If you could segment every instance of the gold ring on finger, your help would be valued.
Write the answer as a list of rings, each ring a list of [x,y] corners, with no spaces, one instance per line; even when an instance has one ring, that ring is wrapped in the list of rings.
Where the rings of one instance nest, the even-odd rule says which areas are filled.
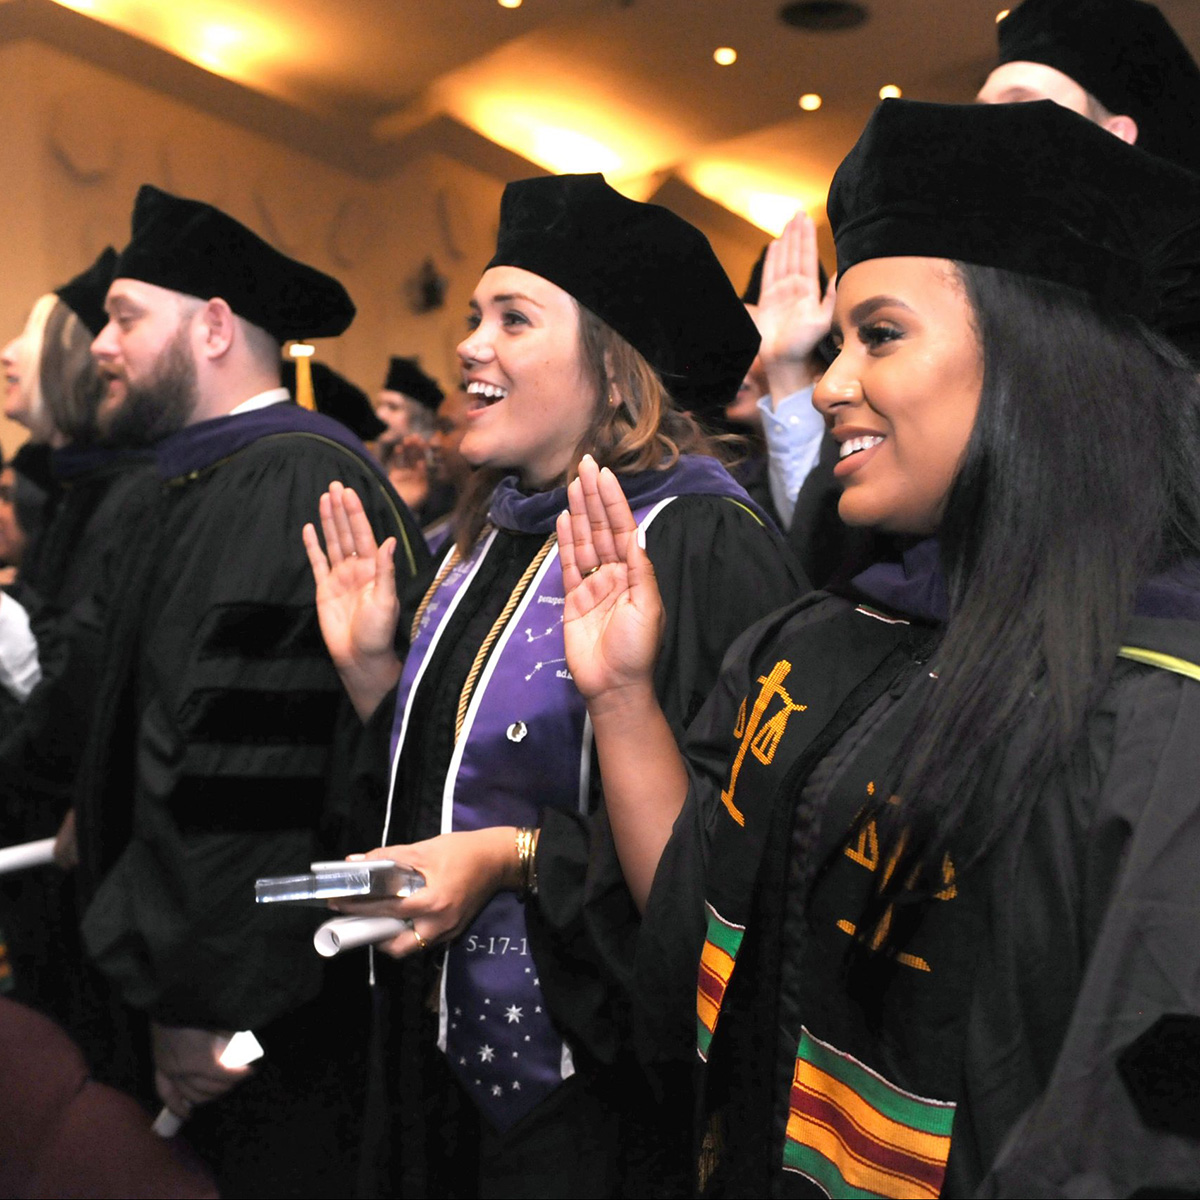
[[[582,573],[581,578],[586,579],[600,570],[602,564],[598,564]]]
[[[419,950],[423,952],[428,949],[428,941],[418,932],[414,926],[411,930],[415,938]]]

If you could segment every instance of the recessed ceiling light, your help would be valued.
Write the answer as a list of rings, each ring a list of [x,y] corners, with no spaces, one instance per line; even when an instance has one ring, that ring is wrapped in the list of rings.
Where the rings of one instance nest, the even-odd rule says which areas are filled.
[[[805,111],[812,112],[820,108],[823,102],[821,95],[814,93],[805,93],[799,99],[799,106]]]
[[[995,21],[997,24],[999,23],[1009,16],[1011,9],[1002,9],[996,14]]]
[[[735,49],[727,46],[723,46],[716,49],[713,53],[713,59],[719,65],[724,66],[731,65],[737,60],[737,53]]]
[[[880,99],[899,98],[903,95],[900,87],[893,84],[888,84],[880,88],[879,93]]]
[[[499,6],[511,9],[519,8],[523,0],[498,0]]]

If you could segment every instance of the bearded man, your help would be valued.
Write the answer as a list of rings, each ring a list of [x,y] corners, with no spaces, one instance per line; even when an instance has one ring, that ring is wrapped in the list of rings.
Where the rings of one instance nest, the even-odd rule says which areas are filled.
[[[158,1098],[186,1122],[185,1132],[214,1170],[223,1195],[346,1195],[355,1116],[352,1080],[339,1076],[338,1055],[353,1055],[354,1014],[342,1010],[310,942],[319,912],[254,906],[254,878],[300,872],[329,851],[321,838],[338,824],[325,779],[342,689],[319,635],[301,527],[316,516],[319,496],[337,479],[358,491],[378,540],[396,539],[394,560],[402,581],[423,565],[425,550],[412,520],[361,442],[341,424],[295,405],[280,384],[280,346],[285,340],[341,334],[355,310],[339,282],[280,253],[220,210],[145,186],[137,195],[131,240],[117,261],[93,355],[109,384],[103,419],[111,435],[153,440],[161,495],[135,527],[105,589],[107,620],[101,710],[92,726],[76,796],[84,939],[89,956],[143,1023]],[[249,1029],[267,1052],[255,1069],[226,1067],[218,1060],[233,1031]]]

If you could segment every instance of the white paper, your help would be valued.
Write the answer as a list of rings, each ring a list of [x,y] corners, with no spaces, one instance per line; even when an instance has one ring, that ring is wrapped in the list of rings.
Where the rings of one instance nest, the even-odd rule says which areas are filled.
[[[185,1120],[174,1113],[168,1108],[164,1106],[155,1119],[151,1127],[153,1133],[163,1138],[171,1138],[177,1135]]]
[[[265,1052],[255,1035],[249,1030],[235,1032],[218,1058],[219,1065],[229,1069],[234,1069],[248,1065],[263,1057]]]
[[[385,917],[350,917],[330,918],[315,931],[313,942],[318,953],[324,957],[331,957],[348,950],[389,940],[412,928],[412,921]]]
[[[249,1030],[235,1032],[228,1040],[217,1061],[222,1066],[232,1070],[249,1064],[263,1057],[265,1052],[255,1035]],[[151,1125],[152,1132],[163,1138],[172,1138],[177,1135],[184,1123],[184,1118],[177,1115],[164,1105]]]
[[[0,875],[53,863],[54,859],[53,855],[55,839],[53,837],[15,845],[0,849]]]

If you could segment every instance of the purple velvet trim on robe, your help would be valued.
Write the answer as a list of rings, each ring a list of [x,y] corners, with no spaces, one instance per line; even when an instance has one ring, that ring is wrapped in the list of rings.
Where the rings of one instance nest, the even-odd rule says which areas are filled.
[[[153,449],[160,477],[165,480],[175,479],[210,466],[263,438],[286,433],[304,433],[335,442],[354,453],[383,480],[387,475],[359,439],[345,426],[330,417],[302,408],[291,402],[280,402],[245,413],[218,417],[189,426],[159,442]]]
[[[904,553],[901,562],[877,562],[854,578],[851,585],[855,591],[893,611],[922,620],[941,623],[948,619],[949,603],[936,539],[929,537]],[[1200,561],[1187,560],[1146,581],[1139,587],[1134,604],[1134,616],[1169,619],[1200,620]]]
[[[774,524],[717,459],[699,455],[683,455],[671,468],[623,474],[618,477],[630,506],[648,508],[662,499],[672,496],[690,494],[706,494],[724,496],[747,507],[769,528],[776,529]],[[507,476],[497,485],[490,502],[489,519],[497,527],[516,532],[548,534],[554,530],[557,517],[566,507],[566,487],[560,487],[544,492],[527,494],[521,491],[514,476]]]

